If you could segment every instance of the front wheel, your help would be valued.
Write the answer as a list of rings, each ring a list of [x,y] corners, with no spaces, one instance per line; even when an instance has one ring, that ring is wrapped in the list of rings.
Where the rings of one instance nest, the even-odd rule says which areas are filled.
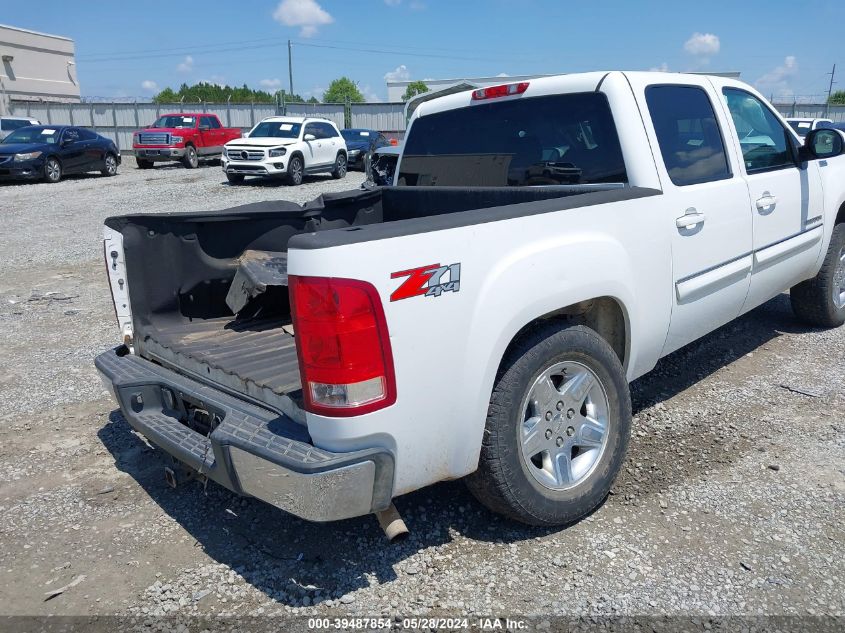
[[[245,176],[242,174],[237,174],[227,173],[226,175],[227,179],[230,184],[240,184],[244,182]]]
[[[60,181],[62,176],[62,168],[60,163],[55,157],[49,157],[45,163],[44,170],[44,178],[47,183],[56,183]]]
[[[793,311],[798,318],[811,325],[828,328],[838,327],[845,323],[845,222],[834,226],[829,247],[819,273],[813,278],[800,283],[790,289],[790,300]]]
[[[491,397],[481,451],[478,470],[465,480],[475,497],[493,511],[531,525],[551,526],[568,524],[583,518],[602,503],[621,467],[628,445],[631,423],[631,407],[629,389],[623,368],[613,349],[595,331],[583,326],[563,327],[558,323],[539,328],[516,344],[503,362]]]
[[[304,169],[302,160],[298,155],[291,158],[288,167],[287,180],[287,184],[297,186],[302,184]]]
[[[100,171],[103,176],[111,177],[116,175],[118,167],[116,157],[110,153],[106,155],[104,169]]]
[[[332,172],[332,177],[335,179],[341,179],[345,177],[347,173],[348,167],[347,162],[347,158],[345,154],[339,153],[337,156],[334,169]]]
[[[192,146],[187,146],[185,150],[185,154],[182,161],[184,166],[189,169],[197,168],[199,162],[197,153],[196,149]]]

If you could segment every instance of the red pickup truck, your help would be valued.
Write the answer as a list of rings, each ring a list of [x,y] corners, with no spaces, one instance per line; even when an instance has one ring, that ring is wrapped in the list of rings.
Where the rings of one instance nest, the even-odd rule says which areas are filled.
[[[156,161],[181,161],[186,168],[196,168],[200,160],[219,159],[224,145],[229,141],[241,137],[242,133],[240,129],[223,127],[216,115],[204,113],[174,113],[161,115],[153,125],[133,134],[133,149],[138,167],[142,169],[150,168]]]

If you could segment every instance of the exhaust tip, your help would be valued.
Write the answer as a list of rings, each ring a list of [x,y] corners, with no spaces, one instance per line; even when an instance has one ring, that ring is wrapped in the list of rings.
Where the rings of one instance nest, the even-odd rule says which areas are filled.
[[[392,502],[387,509],[376,513],[377,519],[389,542],[394,543],[400,542],[409,536],[409,531],[405,523],[401,517],[395,505]]]

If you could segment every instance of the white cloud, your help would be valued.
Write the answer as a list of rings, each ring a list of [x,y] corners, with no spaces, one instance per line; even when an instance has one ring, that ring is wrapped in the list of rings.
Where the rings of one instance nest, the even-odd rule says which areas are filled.
[[[260,79],[259,85],[264,88],[275,91],[281,87],[281,80],[277,78]]]
[[[401,0],[384,0],[385,4],[389,6],[397,6],[401,4]]]
[[[409,5],[410,10],[419,11],[424,10],[428,7],[425,3],[419,0],[413,0]]]
[[[366,101],[375,103],[380,102],[383,100],[371,89],[370,85],[364,85],[360,90]]]
[[[193,56],[187,55],[182,62],[177,65],[177,71],[183,73],[190,73],[193,69],[194,61]]]
[[[762,76],[755,82],[755,86],[762,92],[772,94],[781,97],[787,97],[795,95],[791,84],[792,80],[798,75],[799,67],[795,56],[790,55],[785,57],[783,64],[776,67]]]
[[[720,42],[719,37],[711,33],[703,33],[696,32],[684,43],[684,50],[688,53],[697,57],[702,57],[707,58],[717,54],[720,50]]]
[[[152,80],[145,80],[141,82],[141,88],[148,92],[158,92],[159,88],[158,84]]]
[[[199,83],[205,83],[219,86],[224,88],[225,84],[225,77],[221,75],[211,75],[211,77],[204,79],[200,79]]]
[[[285,26],[300,27],[300,36],[307,38],[316,34],[319,26],[329,24],[334,21],[333,17],[327,12],[314,0],[282,0],[273,14],[274,19]]]
[[[410,73],[406,66],[402,64],[392,71],[387,72],[384,76],[385,82],[398,81],[406,81],[410,79]]]
[[[669,67],[667,63],[668,62],[662,62],[659,66],[653,67],[652,66],[649,70],[652,72],[669,72]]]

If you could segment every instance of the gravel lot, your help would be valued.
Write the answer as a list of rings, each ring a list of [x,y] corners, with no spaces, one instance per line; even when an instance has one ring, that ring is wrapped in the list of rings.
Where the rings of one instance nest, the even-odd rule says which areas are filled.
[[[0,296],[0,614],[122,615],[144,617],[164,614],[240,616],[295,613],[313,615],[444,614],[561,615],[845,615],[845,394],[845,329],[815,332],[794,321],[785,295],[661,362],[657,370],[634,384],[634,434],[626,467],[606,503],[589,518],[564,530],[546,530],[514,525],[481,509],[458,482],[448,482],[396,500],[412,533],[408,540],[389,547],[372,516],[323,526],[303,522],[256,500],[241,499],[212,483],[170,490],[163,478],[164,458],[131,431],[96,377],[92,357],[116,343],[118,335],[103,269],[100,235],[103,217],[120,213],[205,210],[280,197],[303,202],[325,191],[356,188],[363,179],[357,172],[340,181],[315,177],[299,188],[271,184],[228,186],[219,168],[137,170],[129,157],[116,178],[78,177],[57,184],[0,185],[4,223],[0,244],[5,263]],[[78,584],[46,602],[46,593],[76,580]]]

